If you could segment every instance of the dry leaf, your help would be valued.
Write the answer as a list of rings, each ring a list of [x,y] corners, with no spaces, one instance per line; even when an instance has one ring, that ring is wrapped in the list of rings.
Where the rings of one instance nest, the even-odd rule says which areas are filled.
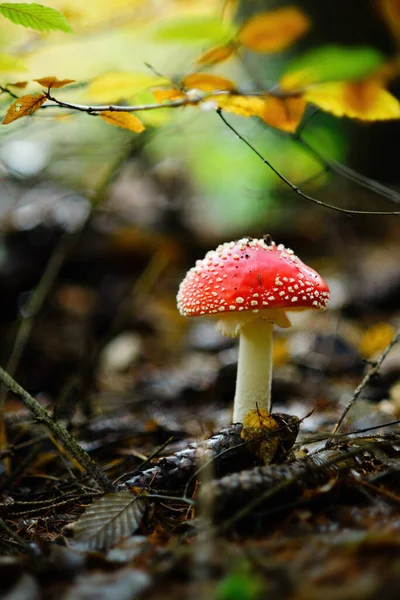
[[[13,87],[16,87],[22,89],[26,87],[28,83],[28,81],[18,81],[20,82],[10,83],[6,84]]]
[[[145,130],[145,127],[138,117],[128,112],[110,111],[104,111],[98,115],[106,122],[112,125],[116,126],[132,131],[136,133],[140,133]]]
[[[248,445],[249,450],[257,456],[266,464],[270,464],[277,452],[279,443],[279,436],[275,433],[280,427],[272,415],[265,409],[256,409],[248,411],[244,418],[241,437]]]
[[[195,73],[187,76],[182,80],[182,85],[187,89],[197,89],[208,92],[220,90],[234,91],[236,88],[235,84],[230,80],[216,75],[205,73]]]
[[[130,491],[121,491],[121,492],[105,495],[88,506],[85,512],[73,526],[74,540],[82,547],[89,549],[107,549],[118,542],[121,538],[131,535],[139,526],[143,518],[145,511],[145,502],[141,497],[135,496]]]
[[[179,90],[172,88],[167,89],[163,89],[153,90],[152,93],[154,97],[157,102],[161,103],[165,101],[170,101],[181,100],[185,99],[185,94]]]
[[[30,115],[36,111],[45,103],[47,99],[45,95],[43,94],[34,95],[30,94],[19,98],[12,103],[8,109],[5,117],[2,122],[4,124],[8,124],[20,118],[25,116]]]
[[[57,77],[53,76],[49,76],[44,78],[36,79],[34,80],[42,86],[46,88],[61,88],[71,83],[75,83],[75,80],[68,79],[60,80]]]
[[[311,25],[309,18],[301,11],[297,8],[293,6],[269,11],[264,13],[259,13],[244,24],[238,34],[237,39],[243,46],[257,52],[277,52],[283,50],[303,36],[309,29]]]
[[[359,82],[346,82],[319,84],[311,87],[306,91],[304,96],[307,101],[314,104],[323,110],[331,113],[339,117],[345,116],[370,121],[397,119],[400,118],[400,103],[393,95],[383,88],[378,80],[366,80]]]
[[[206,65],[211,66],[222,62],[226,60],[233,55],[236,51],[236,45],[232,43],[229,44],[216,46],[203,53],[196,61],[198,65]]]

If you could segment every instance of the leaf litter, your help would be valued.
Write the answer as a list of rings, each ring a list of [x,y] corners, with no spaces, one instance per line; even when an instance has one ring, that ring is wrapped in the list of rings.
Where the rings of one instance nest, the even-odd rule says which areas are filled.
[[[397,586],[396,557],[400,548],[399,511],[399,451],[397,391],[398,362],[385,367],[396,354],[397,345],[366,381],[340,429],[331,437],[335,424],[366,374],[373,370],[395,329],[371,330],[370,336],[356,335],[344,313],[344,326],[333,336],[332,329],[310,327],[307,337],[297,334],[295,352],[287,345],[273,382],[274,418],[277,424],[265,429],[254,419],[245,426],[229,424],[235,376],[235,346],[216,337],[208,347],[199,335],[181,350],[186,335],[183,328],[175,339],[153,315],[171,314],[176,278],[169,270],[155,285],[146,269],[156,251],[161,256],[171,244],[168,236],[137,243],[112,245],[119,231],[117,222],[112,235],[89,228],[84,242],[94,252],[89,259],[77,249],[72,258],[65,257],[66,265],[84,264],[88,277],[75,276],[74,286],[62,271],[43,311],[40,327],[35,325],[16,379],[23,375],[24,387],[35,393],[48,387],[42,400],[48,407],[57,398],[55,414],[114,483],[117,491],[107,495],[54,443],[43,426],[11,394],[8,400],[7,428],[10,445],[2,451],[13,467],[2,477],[0,546],[3,555],[1,593],[6,594],[30,584],[50,597],[77,598],[90,594],[100,598],[141,596],[185,598],[199,577],[210,593],[221,599],[228,589],[246,589],[250,581],[258,581],[250,593],[256,598],[272,594],[277,598],[355,597],[375,600],[387,585]],[[124,341],[119,332],[135,332],[134,346],[129,365],[123,360],[96,362],[101,353],[99,348],[86,356],[88,400],[86,416],[81,405],[85,387],[76,388],[73,379],[82,360],[80,339],[89,332],[92,345]],[[107,255],[102,268],[119,282],[119,295],[105,295],[90,261],[98,262],[99,235]],[[389,307],[386,314],[370,305],[375,322],[387,323],[394,288],[380,286],[380,303]],[[30,258],[25,268],[39,275],[44,265],[29,250],[29,239],[21,234],[18,244]],[[347,311],[357,311],[359,298],[371,293],[367,285],[347,301]],[[136,280],[148,281],[140,292],[140,315],[131,311],[132,301],[138,305]],[[117,328],[112,324],[114,315],[125,302],[126,309]],[[132,266],[126,270],[126,256]]]

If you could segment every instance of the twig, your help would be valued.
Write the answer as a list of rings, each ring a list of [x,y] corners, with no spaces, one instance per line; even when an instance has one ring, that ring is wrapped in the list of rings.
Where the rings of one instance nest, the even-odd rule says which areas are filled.
[[[54,420],[49,412],[41,406],[39,402],[18,384],[5,370],[0,367],[0,380],[8,389],[19,397],[23,402],[33,413],[39,422],[43,423],[77,461],[82,467],[96,482],[104,492],[111,492],[115,491],[115,487],[105,474],[78,443],[70,433],[58,422]]]
[[[11,538],[19,545],[30,555],[36,558],[37,555],[32,545],[27,542],[11,529],[4,520],[0,518],[0,528],[4,530],[10,538]]]
[[[383,362],[388,354],[395,344],[399,342],[400,338],[400,330],[393,338],[389,344],[382,353],[378,359],[369,369],[361,382],[354,392],[353,394],[332,431],[333,436],[341,426],[350,409],[370,380],[379,370]],[[332,445],[332,441],[331,439],[326,444],[326,448]]]
[[[288,179],[262,155],[260,151],[231,125],[224,116],[220,108],[216,112],[224,123],[238,138],[242,142],[257,156],[261,159],[263,163],[271,169],[280,180],[294,192],[303,198],[325,208],[349,215],[364,215],[387,216],[400,216],[400,211],[367,211],[341,208],[324,202],[313,197],[305,193]]]

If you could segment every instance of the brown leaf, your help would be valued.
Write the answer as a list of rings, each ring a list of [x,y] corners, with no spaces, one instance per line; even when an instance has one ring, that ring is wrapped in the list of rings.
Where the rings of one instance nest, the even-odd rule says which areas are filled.
[[[26,87],[28,83],[28,81],[19,81],[21,82],[10,83],[6,84],[13,87],[16,87],[22,89]]]
[[[123,491],[105,495],[88,506],[85,512],[73,526],[74,540],[82,547],[89,549],[108,549],[122,538],[131,535],[139,526],[143,518],[145,510],[145,501],[140,497],[134,495],[128,491]]]
[[[4,124],[8,124],[20,118],[31,114],[38,110],[47,99],[44,94],[35,95],[29,94],[31,95],[22,96],[13,102],[8,109],[5,117],[2,122]]]
[[[196,61],[198,65],[206,65],[211,66],[222,62],[226,60],[230,57],[235,53],[237,46],[233,43],[228,44],[216,46],[203,53]]]
[[[309,29],[311,25],[309,18],[300,10],[296,7],[292,6],[281,8],[262,13],[256,15],[246,22],[238,33],[237,40],[245,47],[256,52],[277,52],[283,50],[303,36]]]
[[[186,76],[182,81],[183,86],[188,89],[197,89],[208,92],[220,90],[225,90],[232,91],[236,89],[235,84],[230,80],[216,75],[205,73],[195,73]]]
[[[108,111],[104,111],[98,115],[106,122],[112,125],[126,129],[132,131],[136,133],[140,133],[145,130],[145,127],[138,117],[128,112]]]
[[[247,412],[243,421],[243,427],[241,437],[248,445],[249,450],[260,458],[266,464],[270,464],[277,451],[279,443],[279,437],[275,432],[280,428],[272,415],[265,409],[255,409]]]
[[[75,80],[68,79],[60,80],[57,77],[53,76],[43,77],[45,78],[36,79],[34,80],[42,86],[49,89],[52,88],[61,88],[71,83],[75,83]]]

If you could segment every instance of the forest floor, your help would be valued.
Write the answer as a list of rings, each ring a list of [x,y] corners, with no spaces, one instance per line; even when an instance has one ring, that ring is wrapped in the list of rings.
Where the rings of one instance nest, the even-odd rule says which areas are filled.
[[[396,229],[386,228],[384,244],[370,232],[362,239],[338,222],[334,239],[322,253],[326,239],[322,220],[320,237],[306,233],[305,218],[296,230],[282,232],[283,242],[327,275],[334,300],[329,312],[294,319],[291,330],[275,332],[273,410],[281,427],[274,434],[260,425],[250,444],[243,438],[241,425],[230,425],[236,371],[237,343],[216,333],[212,323],[180,318],[175,305],[176,289],[187,268],[207,251],[207,241],[175,226],[153,233],[109,219],[105,214],[95,218],[83,233],[66,233],[49,224],[22,231],[11,228],[5,237],[5,258],[0,276],[3,299],[0,332],[4,341],[1,365],[60,422],[103,471],[110,488],[95,479],[39,418],[34,418],[20,394],[4,393],[6,433],[3,437],[0,512],[0,596],[5,599],[161,599],[272,600],[359,600],[398,599],[400,588],[400,344],[392,343],[399,323],[400,251]],[[335,435],[330,435],[350,400],[355,402]]]

